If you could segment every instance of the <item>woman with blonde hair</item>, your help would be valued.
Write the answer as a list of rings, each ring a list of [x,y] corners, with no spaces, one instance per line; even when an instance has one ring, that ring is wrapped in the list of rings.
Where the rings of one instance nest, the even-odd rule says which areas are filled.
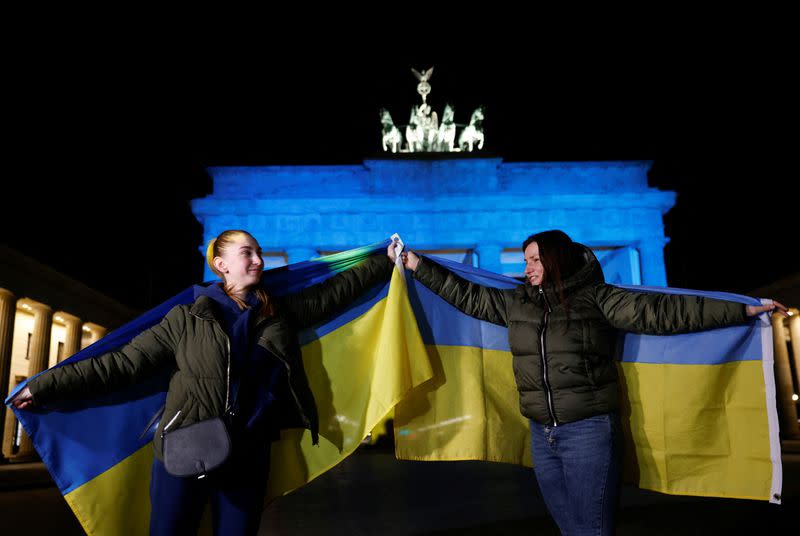
[[[378,282],[390,279],[393,263],[383,255],[374,256],[358,266],[294,294],[274,298],[260,284],[264,265],[258,241],[245,230],[226,230],[208,244],[207,263],[222,281],[208,286],[196,285],[194,303],[174,307],[159,324],[141,333],[122,348],[99,356],[52,369],[32,379],[12,402],[19,409],[108,392],[162,373],[171,374],[166,401],[153,441],[155,456],[152,467],[150,533],[155,535],[196,534],[205,505],[210,500],[215,534],[255,534],[259,526],[269,468],[270,443],[284,427],[303,427],[310,430],[314,444],[318,442],[318,418],[315,402],[307,381],[296,334],[341,309]],[[178,476],[165,465],[165,438],[169,442],[171,433],[221,418],[230,441],[230,452],[222,465],[208,472],[201,466],[193,476]]]

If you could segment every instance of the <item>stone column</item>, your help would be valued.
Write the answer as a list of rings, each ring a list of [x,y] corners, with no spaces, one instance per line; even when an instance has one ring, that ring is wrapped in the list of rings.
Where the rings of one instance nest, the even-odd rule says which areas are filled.
[[[481,269],[500,274],[503,272],[501,258],[501,254],[503,249],[498,243],[479,243],[475,249],[475,250],[478,255],[479,266]]]
[[[647,286],[666,286],[667,282],[664,255],[664,249],[665,239],[656,237],[642,241],[638,248],[640,255],[642,278],[642,285]]]
[[[82,328],[83,324],[80,318],[60,311],[59,315],[63,318],[66,325],[64,346],[63,353],[59,361],[66,359],[81,350]]]
[[[797,406],[792,397],[794,393],[786,337],[786,329],[784,325],[784,319],[781,315],[773,314],[771,319],[773,330],[774,356],[774,362],[776,386],[776,399],[780,421],[781,436],[786,439],[795,439],[800,438],[800,426],[798,426],[798,419]]]
[[[31,308],[34,315],[34,321],[32,337],[30,344],[28,378],[32,377],[48,368],[49,349],[52,327],[53,311],[49,306],[39,303],[32,303]],[[17,455],[18,458],[29,458],[35,456],[35,452],[31,441],[27,434],[23,434],[21,438],[19,451]]]
[[[309,248],[298,247],[296,248],[287,248],[286,251],[288,265],[299,262],[306,261],[314,257],[320,256],[316,249]]]
[[[2,402],[8,395],[9,387],[14,327],[16,312],[16,296],[6,289],[0,288],[0,463],[8,461],[3,454],[6,438],[5,428],[7,408]]]
[[[789,319],[789,328],[791,343],[793,361],[795,376],[794,380],[795,392],[794,394],[800,395],[800,315],[795,308],[792,315]]]

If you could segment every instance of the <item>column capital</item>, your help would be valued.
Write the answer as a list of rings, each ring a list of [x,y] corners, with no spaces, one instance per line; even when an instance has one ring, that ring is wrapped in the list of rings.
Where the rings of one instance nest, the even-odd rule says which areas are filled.
[[[61,321],[67,324],[74,323],[82,323],[82,320],[78,317],[69,313],[62,311],[54,311],[54,317],[60,317]]]
[[[53,314],[53,309],[46,304],[39,302],[27,298],[23,298],[17,301],[20,307],[29,311],[34,314]]]
[[[87,322],[83,324],[82,328],[92,333],[93,335],[93,340],[97,340],[105,336],[108,330],[104,327],[91,322]]]
[[[16,300],[16,295],[12,292],[11,291],[4,288],[0,287],[0,300],[10,299],[12,300]]]

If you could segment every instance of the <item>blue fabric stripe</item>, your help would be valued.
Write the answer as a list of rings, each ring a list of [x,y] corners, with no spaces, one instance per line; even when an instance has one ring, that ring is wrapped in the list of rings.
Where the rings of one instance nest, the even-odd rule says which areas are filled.
[[[761,331],[752,327],[758,320],[754,319],[750,324],[730,327],[702,332],[668,336],[654,336],[625,333],[620,360],[628,362],[674,364],[721,364],[730,362],[761,359]],[[484,348],[489,350],[510,351],[507,328],[472,318],[462,313],[417,281],[410,278],[409,287],[409,296],[424,342],[430,344]],[[446,266],[468,280],[487,286],[498,288],[512,288],[520,283],[514,279],[436,257],[428,257]],[[694,295],[755,305],[761,304],[758,299],[735,294],[660,287],[618,286],[636,292]]]
[[[521,281],[504,275],[486,271],[461,263],[439,257],[426,255],[426,259],[431,259],[452,271],[467,280],[481,285],[503,289],[510,289],[523,284]]]
[[[489,350],[510,351],[507,333],[507,328],[487,322],[481,321],[464,314],[431,291],[407,272],[407,286],[410,303],[415,314],[422,338],[425,344],[436,344],[448,346],[466,346],[484,348]],[[521,281],[502,275],[482,270],[460,263],[434,256],[425,256],[449,269],[468,281],[493,288],[510,289],[520,285]]]
[[[166,392],[162,390],[137,399],[135,404],[126,399],[113,405],[111,401],[127,394],[133,396],[133,392],[121,392],[115,397],[88,400],[94,407],[80,407],[78,411],[53,411],[42,415],[32,423],[36,424],[27,431],[38,438],[36,446],[43,458],[47,455],[46,464],[62,494],[66,494],[106,471],[152,441],[152,431],[140,440],[140,435],[152,417],[165,402]],[[47,434],[38,434],[38,429],[46,430]]]
[[[507,328],[487,322],[478,320],[463,313],[434,293],[418,281],[412,280],[409,284],[409,297],[423,341],[428,345],[465,346],[483,348],[489,350],[510,351],[508,339]]]
[[[642,335],[629,333],[625,335],[621,360],[625,362],[640,363],[698,365],[717,365],[740,361],[760,361],[762,348],[761,339],[761,330],[753,328],[751,324],[695,333],[667,336]]]

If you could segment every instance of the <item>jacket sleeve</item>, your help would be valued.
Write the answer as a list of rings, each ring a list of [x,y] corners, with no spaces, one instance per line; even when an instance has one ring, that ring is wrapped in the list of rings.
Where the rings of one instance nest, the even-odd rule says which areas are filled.
[[[174,367],[176,348],[185,328],[185,318],[179,306],[172,309],[160,323],[139,334],[124,346],[117,350],[52,369],[32,379],[28,385],[36,405],[64,400],[86,398],[88,394],[96,395],[106,393],[142,380],[156,373],[166,367]]]
[[[421,256],[413,276],[431,290],[452,305],[464,313],[477,319],[489,322],[507,327],[509,291],[485,286],[468,281],[457,275],[436,262]]]
[[[747,320],[745,304],[697,296],[635,292],[608,285],[598,285],[595,290],[596,303],[605,317],[612,326],[625,331],[656,335],[666,335],[717,328],[743,323]]]
[[[312,326],[346,306],[357,298],[364,292],[378,283],[390,280],[394,264],[386,255],[376,255],[367,259],[364,263],[333,276],[323,282],[304,289],[302,291],[279,298],[279,303],[290,315],[298,328],[302,328]]]

